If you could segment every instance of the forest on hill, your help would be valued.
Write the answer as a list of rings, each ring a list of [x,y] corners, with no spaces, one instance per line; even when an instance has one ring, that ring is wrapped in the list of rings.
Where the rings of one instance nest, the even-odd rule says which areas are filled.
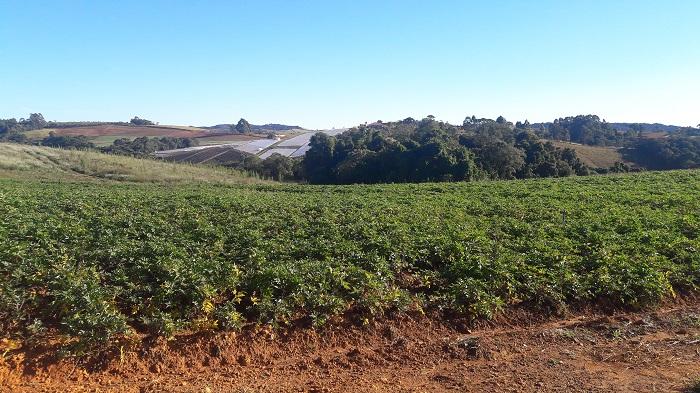
[[[335,136],[319,133],[311,138],[308,151],[303,158],[292,158],[274,154],[264,159],[248,154],[241,154],[239,159],[221,164],[275,180],[308,182],[318,184],[383,183],[461,181],[578,176],[600,173],[646,170],[689,169],[700,167],[700,128],[678,127],[670,134],[659,133],[650,125],[626,123],[620,128],[594,115],[579,115],[557,119],[550,123],[509,122],[502,115],[496,119],[465,117],[461,127],[437,120],[432,115],[418,121],[410,117],[400,121],[363,124]],[[141,157],[152,157],[153,152],[198,146],[197,140],[185,137],[159,137],[119,138],[107,146],[97,147],[87,137],[79,135],[49,135],[38,141],[29,141],[24,132],[39,129],[83,126],[91,122],[47,122],[40,113],[34,113],[25,119],[0,119],[0,140],[74,149],[97,149],[108,153]],[[609,168],[586,165],[578,155],[575,144],[614,149],[611,155],[616,160]],[[292,126],[277,125],[255,126],[240,118],[239,123],[227,125],[227,132],[247,135],[263,132],[261,127],[282,131],[290,130]],[[135,116],[129,121],[118,125],[148,126],[156,123]],[[265,136],[275,138],[275,132]],[[573,144],[568,146],[561,141]]]
[[[501,116],[495,120],[467,116],[461,127],[438,121],[430,116],[419,121],[410,118],[397,122],[362,125],[337,136],[318,134],[311,140],[311,147],[301,164],[301,175],[311,183],[363,183],[445,181],[458,181],[482,179],[505,179],[566,176],[648,169],[688,169],[700,167],[700,131],[695,128],[687,128],[665,138],[648,139],[640,129],[619,131],[596,116],[590,115],[559,119],[548,126],[533,126],[526,121],[513,124]],[[625,158],[634,168],[621,161],[609,168],[588,168],[581,161],[573,149],[557,147],[548,140],[565,141],[586,145],[619,147]]]
[[[538,177],[559,177],[573,175],[585,175],[590,172],[580,161],[572,149],[557,149],[552,144],[541,141],[534,133],[515,128],[507,121],[478,121],[461,129],[429,117],[419,121],[409,118],[399,122],[364,125],[334,137],[318,133],[311,141],[311,147],[304,159],[303,166],[307,179],[313,183],[380,183],[477,180],[482,179],[508,179]]]

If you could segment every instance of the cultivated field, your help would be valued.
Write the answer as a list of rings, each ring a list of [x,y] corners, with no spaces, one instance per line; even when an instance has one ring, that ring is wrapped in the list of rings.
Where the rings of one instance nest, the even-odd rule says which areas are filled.
[[[174,137],[183,137],[194,138],[212,135],[206,130],[192,127],[170,126],[132,126],[110,125],[98,125],[92,126],[51,129],[44,129],[24,132],[29,139],[41,139],[47,136],[52,132],[60,136],[87,136],[94,143],[98,146],[105,146],[111,144],[115,139],[122,138],[126,138],[133,139],[139,137],[161,137],[165,136]]]
[[[587,303],[636,308],[652,305],[695,287],[700,281],[700,255],[696,252],[700,227],[700,170],[636,175],[486,183],[332,187],[278,186],[232,188],[99,185],[44,184],[31,182],[4,182],[0,188],[4,221],[0,230],[6,240],[0,247],[1,259],[19,261],[3,268],[4,302],[10,317],[6,327],[18,334],[30,334],[27,323],[36,317],[65,337],[101,345],[130,332],[150,332],[168,336],[183,330],[237,328],[251,321],[283,326],[302,319],[318,327],[339,316],[370,320],[389,311],[421,310],[473,318],[489,318],[514,305],[526,305],[534,311],[553,312]],[[89,299],[77,299],[70,295],[87,284],[92,292]],[[99,278],[100,286],[91,287],[92,278]]]
[[[209,145],[232,144],[244,144],[251,141],[255,140],[260,139],[259,135],[231,134],[212,134],[208,136],[201,136],[196,138],[200,145]]]
[[[65,128],[26,131],[25,135],[31,140],[40,140],[46,137],[51,133],[61,136],[85,136],[98,147],[110,146],[116,139],[124,138],[133,139],[140,137],[185,137],[195,139],[202,149],[209,146],[218,148],[199,156],[189,157],[188,150],[158,155],[171,161],[199,163],[204,162],[213,164],[226,162],[210,156],[219,156],[222,148],[258,155],[263,159],[275,153],[296,157],[302,156],[308,149],[308,141],[315,132],[304,130],[291,130],[283,134],[282,139],[268,139],[262,134],[245,134],[229,133],[196,127],[163,125],[153,126],[96,125]],[[345,130],[324,130],[333,136]],[[200,160],[200,156],[209,157]]]
[[[5,356],[0,361],[0,380],[23,392],[38,386],[67,386],[142,390],[190,391],[240,389],[287,391],[366,386],[350,376],[360,371],[380,390],[391,390],[392,382],[409,390],[485,389],[492,383],[528,383],[522,391],[538,391],[544,374],[568,391],[606,391],[600,369],[608,383],[622,374],[604,365],[610,360],[643,355],[639,348],[656,351],[653,368],[668,370],[662,388],[688,385],[700,345],[697,302],[692,297],[700,282],[700,170],[541,180],[440,184],[356,186],[254,185],[243,186],[68,183],[2,180],[0,186],[0,328]],[[600,319],[589,313],[615,309],[634,310],[657,307],[681,297],[688,303],[672,317],[624,315],[620,320]],[[101,354],[99,363],[83,363],[83,367],[107,372],[98,379],[73,379],[77,364],[52,357],[57,353]],[[484,320],[513,324],[587,311],[581,318],[525,330],[490,330]],[[629,392],[644,379],[636,373],[630,373]],[[500,379],[486,378],[493,367],[501,367]],[[41,374],[45,364],[57,364],[55,371]],[[260,382],[260,372],[279,382]],[[578,367],[585,367],[576,377],[565,377]],[[470,366],[475,377],[459,377]],[[161,379],[168,372],[179,373],[179,378]],[[513,359],[520,359],[518,370],[510,368]],[[36,170],[17,166],[12,172]],[[662,352],[673,341],[673,352]]]

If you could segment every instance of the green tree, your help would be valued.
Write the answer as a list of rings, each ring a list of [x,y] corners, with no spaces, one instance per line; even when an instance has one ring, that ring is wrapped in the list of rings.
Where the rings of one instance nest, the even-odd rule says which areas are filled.
[[[69,149],[91,149],[95,147],[95,146],[87,137],[82,135],[76,136],[61,136],[57,135],[53,132],[51,132],[48,137],[44,138],[40,143],[44,146],[57,147]]]
[[[9,119],[0,119],[0,134],[2,134],[7,133],[16,129],[19,123],[18,122],[15,118],[11,118]]]
[[[277,153],[274,154],[262,161],[262,169],[264,177],[271,178],[278,181],[291,180],[294,178],[295,172],[295,164],[294,160]]]
[[[153,125],[155,124],[151,121],[146,119],[139,118],[138,116],[136,116],[130,120],[130,124],[133,125],[138,126]]]
[[[41,113],[31,113],[28,120],[30,124],[32,129],[41,129],[46,127],[47,123],[47,121],[46,121]]]
[[[251,126],[249,122],[242,118],[238,121],[238,122],[235,127],[235,130],[239,133],[243,134],[247,134],[252,132],[252,130]]]
[[[336,141],[335,137],[322,133],[317,133],[311,137],[308,150],[305,155],[304,162],[304,170],[310,182],[315,183],[331,183],[335,180],[333,174],[335,162],[335,151]]]

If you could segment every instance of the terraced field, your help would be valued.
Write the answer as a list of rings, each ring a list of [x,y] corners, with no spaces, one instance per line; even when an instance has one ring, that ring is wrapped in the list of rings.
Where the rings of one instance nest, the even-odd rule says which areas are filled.
[[[206,145],[193,148],[188,148],[168,151],[156,152],[157,157],[179,162],[200,163],[216,163],[223,164],[232,159],[238,160],[242,153],[246,154],[255,155],[263,159],[267,158],[276,153],[288,157],[302,157],[310,147],[309,142],[316,131],[288,134],[282,138],[270,139],[246,135],[242,135],[230,140],[224,135],[196,138],[200,141],[204,140]],[[329,135],[336,135],[347,130],[345,129],[321,130]]]

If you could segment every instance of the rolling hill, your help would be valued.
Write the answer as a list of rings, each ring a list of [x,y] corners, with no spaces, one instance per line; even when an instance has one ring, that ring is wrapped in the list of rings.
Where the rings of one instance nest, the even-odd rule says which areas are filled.
[[[592,168],[610,168],[618,162],[625,162],[618,147],[614,147],[583,145],[582,144],[560,141],[548,141],[559,148],[568,148],[573,149],[584,164]]]
[[[266,132],[294,131],[295,130],[305,130],[303,127],[295,125],[291,126],[282,124],[268,123],[270,124],[258,125],[250,125],[253,132],[263,133]],[[218,124],[213,126],[207,127],[200,127],[203,128],[210,129],[219,132],[229,132],[235,124]]]
[[[0,143],[0,178],[84,181],[116,181],[158,183],[201,183],[232,184],[265,183],[263,181],[224,167],[207,167],[112,155],[89,151],[67,150],[18,144]]]
[[[623,132],[631,130],[635,125],[641,126],[641,130],[645,133],[661,133],[666,134],[676,132],[686,127],[681,126],[661,124],[662,123],[632,123],[619,122],[615,123],[609,123],[613,128],[619,131]],[[532,126],[534,128],[546,127],[550,126],[553,122],[542,122],[540,123],[533,123]]]

